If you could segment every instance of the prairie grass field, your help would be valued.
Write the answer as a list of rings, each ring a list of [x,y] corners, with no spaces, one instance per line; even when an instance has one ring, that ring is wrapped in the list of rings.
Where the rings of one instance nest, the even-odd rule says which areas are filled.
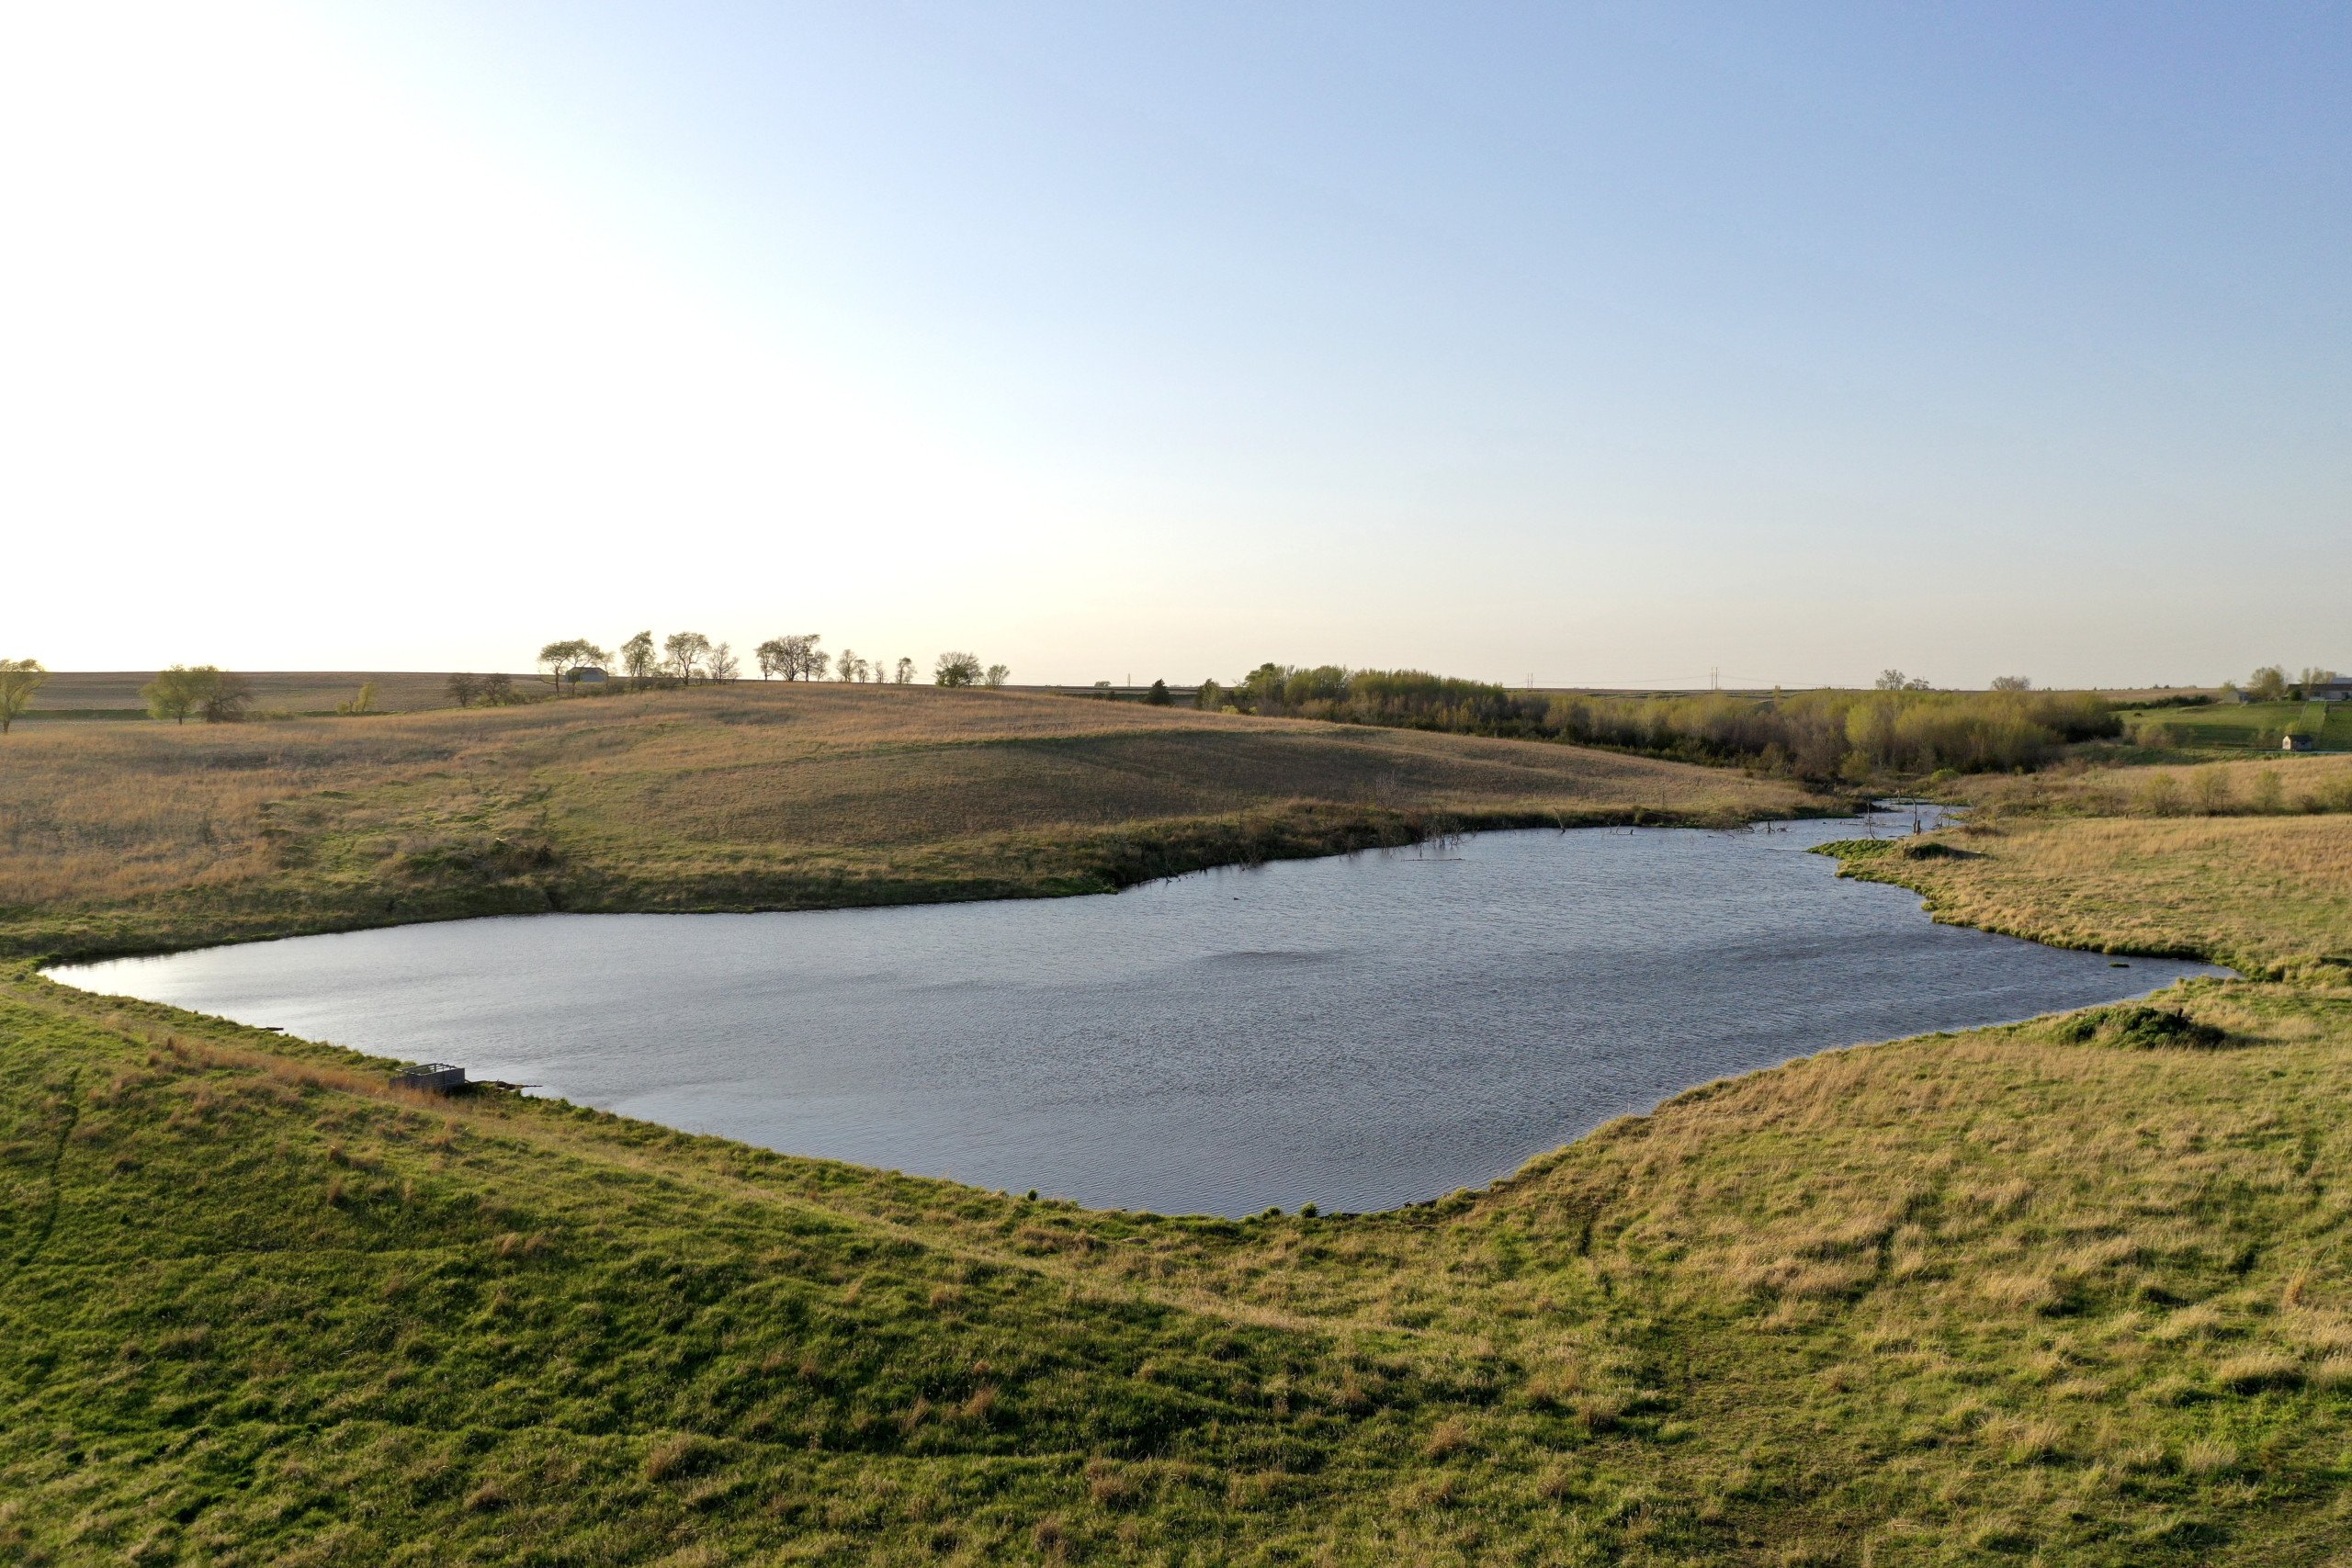
[[[388,1062],[38,979],[31,954],[355,920],[384,896],[437,913],[526,889],[670,908],[724,890],[830,890],[810,864],[938,895],[989,877],[1035,892],[1125,873],[1106,842],[1249,851],[1199,824],[1284,822],[1297,834],[1561,814],[1798,809],[1786,786],[1570,748],[1241,719],[995,694],[826,693],[729,703],[700,694],[310,725],[19,730],[50,750],[6,750],[11,805],[145,851],[142,893],[18,884],[0,1027],[0,1554],[24,1563],[730,1563],[2343,1564],[2352,1518],[2352,818],[2338,811],[2099,817],[2085,798],[2014,800],[1963,830],[1846,847],[1843,869],[1917,888],[1940,916],[2115,952],[2195,952],[2241,969],[2133,1005],[1822,1055],[1696,1089],[1543,1156],[1491,1189],[1382,1214],[1215,1220],[1092,1211],[753,1149],[499,1090],[440,1100],[390,1089]]]
[[[445,672],[259,671],[247,675],[256,710],[332,714],[339,704],[353,700],[364,684],[378,686],[378,707],[390,712],[453,706]],[[91,716],[112,712],[130,716],[143,714],[146,705],[140,690],[153,678],[154,671],[60,671],[51,672],[33,699],[29,717],[37,719],[61,711]],[[525,673],[512,677],[518,690],[530,691],[537,677]]]
[[[2220,817],[2154,821],[2122,818],[2013,820],[1947,833],[1932,841],[1934,849],[1960,852],[1917,858],[1918,848],[1905,840],[1844,846],[1847,870],[1920,889],[1939,918],[2053,943],[2124,953],[2195,954],[2248,973],[2279,977],[2307,973],[2341,984],[2352,980],[2352,814],[2288,818]]]
[[[89,724],[26,727],[0,757],[0,954],[131,951],[461,914],[597,908],[781,908],[1099,890],[1213,863],[1351,848],[1464,827],[1641,820],[1727,822],[1829,807],[1786,783],[1566,747],[1265,720],[1002,692],[784,684],[770,687],[551,701],[525,706],[220,725]]]

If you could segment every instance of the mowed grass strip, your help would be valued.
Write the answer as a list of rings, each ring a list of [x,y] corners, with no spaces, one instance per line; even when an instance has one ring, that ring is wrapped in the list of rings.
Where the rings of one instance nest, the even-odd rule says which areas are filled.
[[[1820,807],[1792,785],[1721,771],[1551,745],[1238,717],[1015,693],[846,686],[784,685],[548,702],[525,707],[220,726],[61,725],[9,736],[0,784],[0,951],[110,952],[459,914],[561,908],[774,907],[1100,890],[1144,876],[1260,855],[1323,852],[1456,828],[1520,822],[1731,821]]]

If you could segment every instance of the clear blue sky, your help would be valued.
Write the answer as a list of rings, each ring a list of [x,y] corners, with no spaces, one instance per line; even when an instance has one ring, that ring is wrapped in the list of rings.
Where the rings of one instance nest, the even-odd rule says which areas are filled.
[[[0,501],[66,595],[0,617],[0,650],[83,668],[206,658],[258,667],[513,665],[548,637],[696,627],[740,642],[801,629],[886,657],[967,646],[1035,681],[1229,675],[1261,660],[1408,665],[1544,683],[1863,681],[1889,664],[1956,686],[2016,671],[2048,682],[2211,682],[2269,660],[2352,667],[2341,581],[2352,522],[2352,12],[2334,6],[451,5],[26,15],[0,77],[6,189],[21,215],[0,321],[20,345],[0,385],[19,452],[0,472]]]

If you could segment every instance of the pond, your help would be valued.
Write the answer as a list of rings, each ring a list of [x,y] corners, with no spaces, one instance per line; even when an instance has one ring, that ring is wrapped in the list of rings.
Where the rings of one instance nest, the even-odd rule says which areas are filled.
[[[1242,1214],[1272,1206],[1373,1211],[1482,1184],[1620,1114],[1645,1111],[1684,1088],[1839,1045],[2000,1021],[2144,993],[2208,966],[2069,952],[1928,921],[1910,891],[1840,878],[1809,845],[1861,831],[1849,818],[1731,832],[1661,829],[1498,832],[1438,845],[1195,874],[1106,897],[751,915],[540,915],[311,937],[58,969],[56,978],[410,1060],[438,1060],[627,1115],[775,1148],[1114,1207]]]

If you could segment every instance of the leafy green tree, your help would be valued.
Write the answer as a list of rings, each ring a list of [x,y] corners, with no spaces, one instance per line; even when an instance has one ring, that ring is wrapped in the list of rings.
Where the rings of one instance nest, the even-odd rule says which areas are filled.
[[[2243,688],[2249,700],[2259,703],[2271,703],[2287,700],[2289,683],[2285,670],[2277,664],[2256,669]]]
[[[951,651],[940,654],[935,661],[934,673],[935,684],[944,687],[964,687],[972,685],[982,678],[983,671],[977,657],[969,652]]]
[[[176,663],[158,674],[141,688],[141,695],[153,717],[181,723],[201,705],[218,671],[209,666],[187,667]]]
[[[989,665],[982,677],[983,683],[989,688],[1001,688],[1009,678],[1010,671],[1009,667],[1001,663]]]
[[[679,632],[665,637],[663,649],[672,671],[682,684],[691,685],[696,672],[711,650],[710,641],[705,635],[695,632]]]
[[[657,660],[654,639],[650,630],[645,630],[632,636],[620,645],[619,655],[624,670],[635,687],[642,689],[655,670]]]
[[[1172,699],[1164,679],[1155,678],[1144,699],[1148,705],[1166,706],[1172,705]]]
[[[1299,671],[1269,660],[1260,665],[1227,692],[1227,700],[1246,712],[1268,713],[1278,712],[1283,705],[1295,677],[1314,675],[1312,671]]]
[[[551,642],[538,650],[537,662],[547,673],[545,678],[561,693],[576,671],[587,666],[602,664],[609,660],[610,654],[586,638],[572,638]]]
[[[2022,676],[2000,676],[1993,679],[1990,687],[1993,692],[2021,693],[2031,690],[2032,682],[2030,678]]]
[[[46,681],[48,673],[37,659],[0,659],[0,734],[6,733],[14,721],[27,710],[34,694]]]

